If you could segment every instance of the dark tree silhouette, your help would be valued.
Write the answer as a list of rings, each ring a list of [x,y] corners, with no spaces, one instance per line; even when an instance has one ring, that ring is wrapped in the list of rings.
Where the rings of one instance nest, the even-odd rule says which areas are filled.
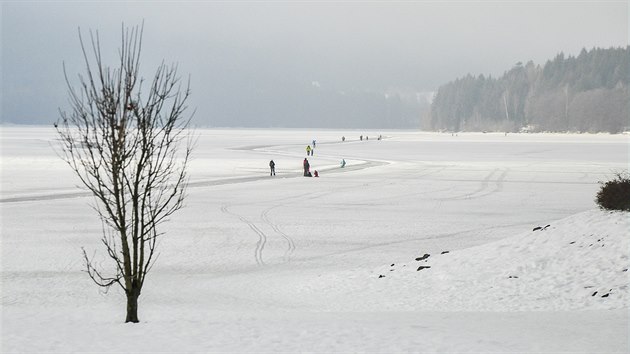
[[[450,82],[440,87],[432,103],[428,125],[435,130],[489,130],[512,131],[524,130],[597,132],[604,131],[616,133],[628,128],[627,119],[629,113],[628,100],[630,47],[618,48],[582,50],[578,57],[567,56],[561,53],[541,67],[530,61],[525,66],[520,62],[500,77],[496,78],[468,75]]]
[[[90,32],[90,45],[86,47],[79,29],[79,36],[86,72],[78,77],[78,88],[71,86],[64,64],[64,73],[68,88],[70,110],[61,112],[56,127],[60,140],[60,154],[95,198],[94,207],[103,223],[102,243],[112,263],[111,270],[101,269],[83,248],[87,273],[96,284],[107,289],[114,284],[120,285],[127,296],[126,322],[138,322],[138,300],[145,280],[157,257],[157,240],[162,234],[157,227],[183,205],[187,183],[187,166],[192,149],[192,141],[187,127],[193,114],[184,116],[190,91],[188,82],[183,88],[175,66],[166,66],[163,62],[157,69],[147,90],[143,91],[143,79],[138,76],[142,42],[143,26],[126,29],[123,25],[117,65],[113,68],[103,64],[98,32]]]

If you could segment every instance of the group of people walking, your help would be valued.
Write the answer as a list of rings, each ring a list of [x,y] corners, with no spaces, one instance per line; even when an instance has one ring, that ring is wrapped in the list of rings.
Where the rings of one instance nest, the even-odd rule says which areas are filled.
[[[314,170],[312,174],[310,171],[310,164],[307,158],[304,158],[303,163],[303,171],[304,171],[303,175],[306,177],[319,177],[318,171]],[[312,146],[307,144],[306,150],[307,156],[313,156],[314,150],[316,146],[316,141],[315,139],[311,141]],[[275,167],[275,162],[271,159],[269,163],[270,171],[270,176],[276,176]]]
[[[313,156],[315,147],[316,147],[316,140],[312,140],[312,148],[311,145],[307,145],[306,150],[307,156]]]
[[[308,177],[319,177],[319,174],[317,170],[314,170],[311,174],[310,167],[310,163],[307,158],[304,158],[303,163],[303,176]],[[311,143],[312,144],[307,145],[306,150],[306,156],[314,156],[314,150],[316,146],[316,141],[314,138]],[[270,171],[270,176],[276,176],[275,167],[275,162],[271,159],[269,163]],[[341,162],[340,167],[343,168],[345,167],[346,163],[345,159],[342,159]],[[376,140],[381,140],[383,136],[379,135]],[[345,136],[343,136],[341,141],[345,141]],[[361,142],[363,139],[363,135],[361,135],[360,138]],[[365,136],[366,140],[370,139],[366,136]]]
[[[379,134],[377,138],[377,140],[381,140],[382,139],[382,135]],[[345,142],[346,139],[345,136],[342,136],[341,141],[344,142]],[[363,141],[364,136],[362,135],[360,135],[359,140],[362,141]],[[369,138],[366,134],[365,139],[365,140],[369,140]]]
[[[303,162],[303,166],[304,174],[305,177],[319,177],[317,169],[316,171],[315,169],[313,173],[310,172],[310,164],[307,158],[305,158]],[[307,156],[314,156],[314,150],[316,146],[316,141],[317,140],[313,139],[311,145],[307,145],[306,150]]]
[[[304,174],[302,174],[306,177],[319,177],[318,171],[316,170],[315,169],[313,173],[310,172],[310,164],[307,158],[304,158],[303,163],[303,168]],[[274,176],[276,175],[275,170],[275,162],[271,159],[269,163],[270,171],[270,176]],[[345,161],[344,159],[342,167],[345,166]]]

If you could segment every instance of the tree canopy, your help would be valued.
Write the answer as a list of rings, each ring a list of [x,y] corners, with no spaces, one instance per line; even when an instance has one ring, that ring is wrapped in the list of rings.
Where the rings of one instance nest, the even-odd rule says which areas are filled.
[[[584,48],[577,57],[565,55],[561,53],[541,67],[530,61],[524,65],[520,62],[498,78],[469,75],[446,84],[440,87],[432,104],[427,128],[434,130],[473,131],[487,130],[502,131],[516,131],[522,129],[539,131],[620,132],[628,127],[628,96],[630,47],[605,49],[595,48],[589,51]]]

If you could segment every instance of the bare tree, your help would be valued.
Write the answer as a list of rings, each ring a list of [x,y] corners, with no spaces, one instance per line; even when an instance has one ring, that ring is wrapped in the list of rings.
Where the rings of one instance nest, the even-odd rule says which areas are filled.
[[[182,87],[176,66],[167,66],[163,63],[158,67],[145,93],[142,88],[144,80],[138,76],[142,42],[143,26],[130,28],[123,27],[117,65],[112,68],[103,63],[98,32],[90,32],[90,45],[86,47],[79,29],[79,38],[86,69],[85,76],[78,74],[79,85],[75,89],[71,84],[64,64],[64,73],[68,89],[70,110],[60,112],[60,119],[55,125],[60,138],[60,155],[96,199],[94,207],[103,223],[102,242],[112,263],[111,269],[103,270],[83,248],[87,273],[96,284],[107,289],[114,284],[120,285],[125,292],[127,299],[126,322],[138,322],[138,300],[145,280],[157,257],[156,247],[158,239],[162,234],[157,227],[182,206],[188,181],[186,171],[193,145],[187,130],[192,115],[185,116],[186,103],[190,93],[189,83]]]

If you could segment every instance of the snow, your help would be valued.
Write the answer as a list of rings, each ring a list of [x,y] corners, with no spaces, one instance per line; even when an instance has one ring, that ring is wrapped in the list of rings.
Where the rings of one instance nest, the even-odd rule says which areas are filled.
[[[104,295],[82,271],[81,247],[102,258],[104,268],[108,264],[99,245],[100,223],[90,205],[93,201],[54,152],[54,129],[46,127],[1,127],[1,156],[2,352],[370,352],[628,352],[628,239],[630,220],[627,213],[600,211],[593,202],[599,183],[628,166],[628,135],[516,134],[469,133],[447,134],[400,131],[357,131],[269,129],[198,129],[199,140],[190,170],[191,183],[185,207],[165,225],[167,235],[160,244],[161,255],[140,296],[140,324],[124,324],[124,295],[115,287]],[[310,166],[320,172],[321,178],[300,177],[305,148],[314,138],[318,141]],[[268,160],[276,161],[277,177],[269,177]],[[343,169],[338,166],[343,157],[348,164]],[[360,142],[359,135],[374,137]],[[426,260],[414,260],[428,253]]]
[[[407,287],[422,291],[422,297],[407,290],[399,301],[410,309],[453,311],[507,311],[615,309],[624,309],[628,302],[628,213],[612,212],[607,213],[596,210],[580,213],[544,226],[540,229],[479,246],[459,251],[431,255],[423,260],[391,265],[377,269],[375,273],[386,276],[385,281],[371,283],[374,292],[386,289]],[[419,270],[422,265],[430,267]],[[389,304],[379,304],[384,307]]]

